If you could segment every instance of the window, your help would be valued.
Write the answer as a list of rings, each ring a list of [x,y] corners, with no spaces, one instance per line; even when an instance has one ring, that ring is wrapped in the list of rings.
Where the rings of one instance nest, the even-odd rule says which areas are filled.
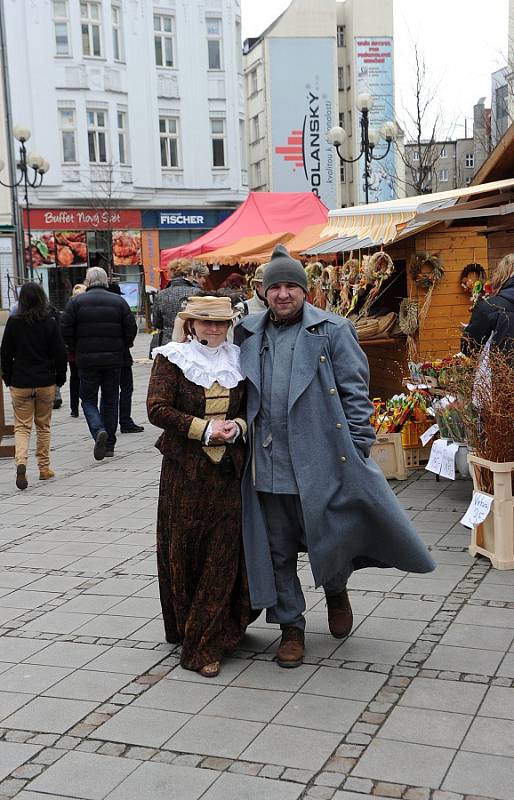
[[[508,115],[508,87],[506,83],[496,89],[495,96],[495,104],[496,116],[497,120],[500,120]]]
[[[106,163],[108,159],[107,148],[107,112],[102,110],[87,110],[87,117],[88,139],[89,159],[90,163]]]
[[[258,81],[257,70],[255,67],[249,74],[249,94],[252,95],[258,93]]]
[[[222,20],[218,18],[206,18],[208,56],[208,68],[211,70],[221,70],[222,68],[221,50],[222,28]]]
[[[351,66],[349,65],[348,64],[346,68],[347,82],[347,89],[350,89],[351,85]]]
[[[345,125],[344,126],[345,120],[345,116],[344,112],[339,112],[339,126],[344,129]]]
[[[353,133],[352,112],[353,111],[349,110],[347,112],[348,125],[346,130],[348,137],[351,137]]]
[[[91,57],[101,57],[102,53],[101,46],[101,11],[99,2],[88,2],[80,2],[82,46],[83,55]]]
[[[444,168],[439,171],[439,181],[442,183],[448,182],[449,177],[448,168]]]
[[[212,154],[212,167],[225,167],[225,120],[222,118],[210,118],[211,128]]]
[[[344,82],[344,67],[338,67],[338,89],[339,91],[343,91],[345,87]]]
[[[468,168],[474,168],[474,153],[466,153],[465,158],[465,167]]]
[[[116,5],[112,5],[111,12],[112,10],[112,25],[113,47],[113,57],[115,61],[123,61],[124,56],[123,49],[122,27],[121,8]]]
[[[58,110],[59,118],[59,125],[61,134],[62,152],[62,159],[63,163],[77,163],[76,148],[76,128],[75,109],[61,108]]]
[[[160,117],[159,122],[160,142],[161,166],[168,168],[179,168],[179,121],[177,117]]]
[[[127,112],[123,111],[117,111],[117,126],[118,144],[119,164],[124,165],[129,164],[130,162],[128,150],[127,129]]]
[[[448,157],[448,153],[446,145],[441,148],[440,154],[440,158],[445,159]]]
[[[340,182],[345,184],[346,180],[345,164],[341,162],[340,167]]]
[[[263,165],[263,161],[261,160],[254,164],[254,186],[258,186],[262,185],[263,181],[263,168],[262,170]]]
[[[170,68],[175,66],[174,51],[175,51],[174,42],[174,17],[167,15],[154,15],[154,32],[155,60],[157,66]]]
[[[54,0],[53,7],[55,42],[55,53],[59,56],[66,56],[71,55],[68,21],[68,5],[67,0]]]
[[[337,28],[337,47],[346,47],[346,25],[338,25]]]
[[[251,127],[252,133],[252,141],[256,141],[256,140],[260,139],[260,134],[259,115],[257,115],[252,118],[251,122],[252,128]]]
[[[412,160],[415,161],[419,161],[420,159],[419,154],[419,150],[413,150],[412,153]]]

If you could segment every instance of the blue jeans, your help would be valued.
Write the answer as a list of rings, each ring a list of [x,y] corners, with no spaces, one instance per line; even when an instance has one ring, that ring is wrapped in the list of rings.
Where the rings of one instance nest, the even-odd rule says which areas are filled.
[[[118,420],[119,388],[120,380],[120,368],[90,369],[79,369],[80,389],[80,396],[83,410],[91,435],[95,440],[98,432],[104,430],[108,433],[107,450],[113,450],[116,442],[116,431]],[[98,395],[99,389],[101,393],[100,408],[98,406]]]

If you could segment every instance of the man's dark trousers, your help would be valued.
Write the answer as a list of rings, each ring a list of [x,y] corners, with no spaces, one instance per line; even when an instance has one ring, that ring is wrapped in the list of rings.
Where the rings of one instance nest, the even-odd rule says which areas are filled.
[[[114,450],[116,442],[116,430],[118,422],[119,389],[120,381],[120,368],[111,368],[87,369],[79,369],[80,387],[80,394],[83,411],[91,434],[94,440],[100,430],[105,430],[108,436],[106,446],[107,451]],[[101,392],[100,409],[98,405],[98,391]]]
[[[120,380],[119,413],[119,419],[120,429],[123,431],[134,426],[131,414],[131,409],[133,389],[133,374],[131,365],[125,365],[121,367]]]

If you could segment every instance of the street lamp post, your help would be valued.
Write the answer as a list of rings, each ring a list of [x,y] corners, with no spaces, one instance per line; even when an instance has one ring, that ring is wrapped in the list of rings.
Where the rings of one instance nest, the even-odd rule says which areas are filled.
[[[334,146],[341,162],[350,164],[359,161],[364,155],[364,178],[365,200],[367,205],[369,201],[369,180],[371,176],[370,166],[372,161],[379,161],[385,159],[389,152],[396,135],[396,126],[394,122],[390,121],[384,123],[379,130],[369,128],[369,113],[372,109],[374,104],[373,97],[366,93],[358,95],[356,105],[361,114],[360,121],[361,142],[359,155],[352,159],[345,158],[341,153],[340,149],[347,137],[346,131],[342,127],[336,126],[331,128],[327,135],[327,141]],[[386,151],[380,156],[374,155],[374,149],[383,136],[387,144]]]
[[[24,197],[27,213],[27,229],[29,264],[30,280],[34,278],[33,266],[30,215],[29,188],[39,188],[42,184],[44,175],[48,170],[50,165],[46,159],[38,153],[34,152],[27,152],[25,144],[30,138],[31,132],[26,126],[18,125],[13,128],[13,135],[20,143],[19,160],[16,165],[20,172],[20,178],[13,184],[8,183],[0,180],[0,184],[11,189],[23,185],[24,193]],[[0,171],[2,171],[5,165],[3,160],[0,159]],[[22,238],[22,252],[24,251]]]

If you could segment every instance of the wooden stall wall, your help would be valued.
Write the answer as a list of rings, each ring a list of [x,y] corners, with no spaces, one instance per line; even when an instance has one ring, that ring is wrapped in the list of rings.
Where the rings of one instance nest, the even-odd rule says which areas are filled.
[[[460,288],[460,276],[462,269],[469,263],[478,261],[487,271],[488,265],[487,241],[485,236],[480,234],[484,227],[447,227],[442,224],[414,237],[416,252],[427,252],[440,255],[445,272],[443,279],[434,289],[428,314],[418,336],[418,349],[420,358],[441,358],[460,351],[461,329],[461,322],[468,324],[470,317],[470,299]],[[408,275],[409,292],[413,298],[417,298],[421,306],[426,295],[425,291],[418,288]]]
[[[500,231],[488,234],[487,239],[487,244],[489,267],[489,276],[491,276],[499,261],[507,254],[514,252],[514,220],[513,222],[513,230],[509,231]]]

